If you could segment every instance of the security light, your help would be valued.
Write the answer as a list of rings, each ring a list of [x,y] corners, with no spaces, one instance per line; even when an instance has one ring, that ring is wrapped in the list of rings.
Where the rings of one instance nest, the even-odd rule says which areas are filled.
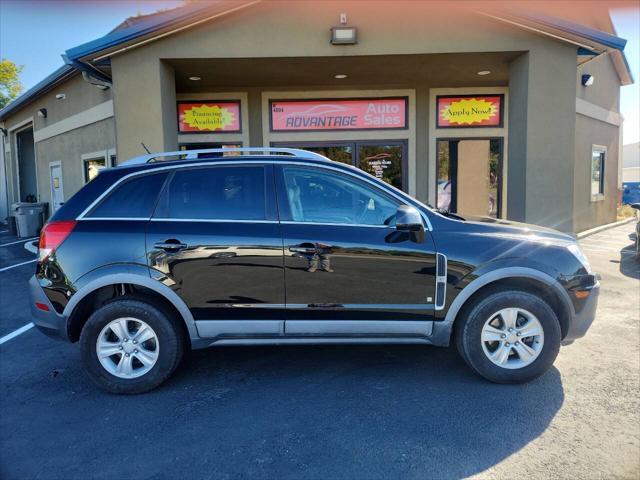
[[[47,118],[47,110],[46,108],[42,108],[38,110],[38,116],[42,118]]]
[[[594,80],[595,80],[594,76],[589,74],[585,74],[581,76],[581,84],[584,86],[590,86],[594,84]]]
[[[357,44],[357,31],[356,27],[339,27],[331,27],[331,44],[336,45],[353,44]]]

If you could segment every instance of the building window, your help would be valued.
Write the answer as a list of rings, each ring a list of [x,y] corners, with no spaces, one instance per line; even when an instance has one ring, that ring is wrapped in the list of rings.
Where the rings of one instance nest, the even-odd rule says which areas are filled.
[[[100,170],[106,166],[106,161],[105,157],[98,157],[96,158],[89,158],[83,159],[84,177],[85,183],[87,183],[97,176]]]
[[[592,146],[591,167],[591,201],[597,201],[602,200],[604,197],[605,167],[606,147],[594,145]]]

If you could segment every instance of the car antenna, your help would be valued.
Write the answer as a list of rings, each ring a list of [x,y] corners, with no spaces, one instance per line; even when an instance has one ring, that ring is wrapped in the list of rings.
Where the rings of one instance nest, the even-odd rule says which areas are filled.
[[[147,153],[148,154],[152,153],[150,151],[143,142],[140,142],[142,146],[145,150]]]

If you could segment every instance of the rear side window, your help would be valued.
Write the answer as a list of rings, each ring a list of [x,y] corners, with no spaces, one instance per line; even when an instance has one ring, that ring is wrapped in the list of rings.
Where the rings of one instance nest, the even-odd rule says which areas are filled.
[[[89,218],[147,218],[151,216],[159,193],[168,175],[165,171],[161,173],[144,175],[130,179],[119,186],[88,215]]]
[[[262,220],[266,219],[265,180],[265,170],[263,166],[217,166],[213,167],[176,171],[158,206],[155,217],[182,219],[239,220]]]

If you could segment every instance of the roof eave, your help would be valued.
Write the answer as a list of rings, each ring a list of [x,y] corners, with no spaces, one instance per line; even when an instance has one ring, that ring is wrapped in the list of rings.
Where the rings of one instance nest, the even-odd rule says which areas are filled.
[[[486,12],[478,12],[484,15],[513,25],[575,45],[580,48],[593,51],[599,55],[608,54],[612,56],[614,67],[620,80],[621,85],[628,85],[634,82],[624,51],[627,41],[620,37],[562,20],[545,17],[534,17],[522,15]]]
[[[248,7],[262,0],[238,0],[221,4],[209,4],[205,2],[198,4],[196,8],[192,8],[182,15],[169,16],[165,21],[144,22],[139,25],[124,30],[112,32],[100,38],[68,50],[64,54],[72,61],[79,61],[85,63],[89,63],[102,60],[111,56],[137,47],[194,26]],[[219,8],[225,5],[229,8]]]

